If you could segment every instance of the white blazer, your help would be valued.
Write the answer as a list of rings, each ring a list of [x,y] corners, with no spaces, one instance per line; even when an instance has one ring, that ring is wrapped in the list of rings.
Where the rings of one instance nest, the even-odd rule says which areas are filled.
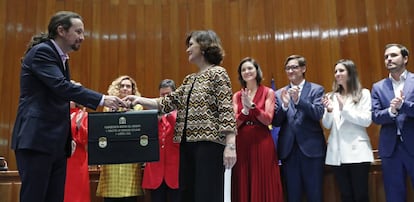
[[[325,163],[328,165],[333,165],[338,166],[342,164],[368,162],[372,162],[374,161],[371,143],[365,128],[371,124],[371,97],[369,89],[363,89],[361,100],[355,104],[350,96],[344,101],[343,110],[339,111],[339,105],[336,96],[334,96],[332,101],[333,109],[330,113],[325,109],[324,115],[322,119],[322,123],[325,128],[330,129],[330,134],[328,140],[327,150]]]

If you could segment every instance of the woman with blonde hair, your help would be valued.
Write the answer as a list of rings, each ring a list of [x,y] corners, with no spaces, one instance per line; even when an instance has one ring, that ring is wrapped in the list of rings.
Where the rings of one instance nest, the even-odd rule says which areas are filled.
[[[136,202],[138,197],[144,194],[141,188],[142,175],[141,168],[142,164],[138,163],[129,163],[127,164],[114,164],[101,166],[100,177],[96,194],[99,196],[104,197],[104,202],[111,202],[115,201],[120,202]],[[129,95],[141,96],[138,90],[135,80],[128,76],[124,75],[117,78],[112,82],[108,89],[108,94],[123,98]],[[133,105],[132,110],[143,110],[142,105]],[[120,108],[117,111],[126,111],[132,109]],[[104,108],[104,111],[113,111],[108,108]]]

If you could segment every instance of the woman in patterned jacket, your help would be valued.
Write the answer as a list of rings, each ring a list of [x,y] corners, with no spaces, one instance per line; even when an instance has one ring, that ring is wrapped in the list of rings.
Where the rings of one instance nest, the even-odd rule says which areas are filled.
[[[208,30],[192,31],[186,39],[188,58],[189,62],[198,66],[198,72],[186,76],[181,86],[167,96],[153,99],[136,96],[128,96],[123,100],[135,104],[140,104],[148,108],[157,109],[162,113],[167,113],[177,109],[177,116],[174,141],[180,142],[180,186],[183,202],[222,202],[224,197],[224,168],[230,168],[236,163],[235,131],[236,126],[232,103],[232,92],[230,79],[225,69],[220,65],[224,56],[224,52],[219,38],[214,31]]]

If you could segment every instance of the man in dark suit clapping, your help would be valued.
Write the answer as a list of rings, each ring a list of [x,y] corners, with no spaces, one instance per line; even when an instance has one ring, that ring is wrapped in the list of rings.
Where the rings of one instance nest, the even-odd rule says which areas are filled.
[[[295,202],[302,201],[305,192],[308,202],[321,202],[323,197],[322,192],[323,176],[326,147],[323,131],[320,125],[320,120],[323,116],[324,110],[321,100],[324,94],[324,88],[317,84],[306,81],[304,76],[306,71],[306,61],[304,57],[297,55],[292,55],[287,58],[285,64],[285,71],[288,77],[290,84],[280,89],[276,92],[276,103],[275,114],[273,120],[273,125],[280,126],[278,145],[278,153],[282,163],[282,179],[285,186],[286,196],[288,202]]]
[[[377,124],[381,125],[379,140],[379,154],[382,162],[382,166],[384,186],[387,201],[398,202],[403,202],[407,201],[407,191],[406,176],[408,175],[411,179],[412,185],[414,182],[414,121],[414,74],[408,71],[406,68],[408,62],[409,52],[407,48],[399,44],[389,44],[385,46],[384,55],[385,66],[389,72],[389,76],[373,84],[372,93],[372,120]]]

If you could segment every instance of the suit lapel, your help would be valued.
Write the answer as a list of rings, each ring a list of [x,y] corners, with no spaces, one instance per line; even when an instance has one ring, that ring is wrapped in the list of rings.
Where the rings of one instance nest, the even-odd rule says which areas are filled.
[[[335,124],[337,128],[337,130],[339,130],[343,122],[343,118],[342,120],[340,114],[339,110],[339,106],[337,98],[335,94],[333,96],[334,112],[333,117]]]
[[[412,73],[408,72],[407,73],[407,77],[404,83],[403,94],[404,96],[409,95],[413,92],[413,89],[414,85],[411,84],[414,82],[414,76]],[[396,121],[397,127],[399,128],[400,132],[404,126],[405,121],[407,114],[405,113],[401,113],[398,117],[397,115]]]
[[[311,87],[310,83],[308,83],[305,79],[305,82],[303,86],[303,90],[302,88],[300,92],[299,100],[304,99],[302,100],[306,100],[309,95]],[[291,102],[293,105],[294,110],[295,108],[294,113],[295,114],[294,117],[296,119],[301,120],[302,112],[297,110],[296,111],[296,107],[293,103],[293,101]]]
[[[54,45],[51,41],[47,41],[46,43],[53,49],[55,54],[54,54],[57,59],[57,60],[61,61],[59,63],[59,68],[64,76],[65,76],[67,80],[71,80],[70,79],[69,69],[68,60],[66,60],[66,69],[65,67],[60,56],[58,51]]]
[[[406,80],[404,84],[403,93],[403,95],[408,95],[412,93],[413,91],[414,84],[413,86],[412,84],[414,81],[414,74],[413,74],[409,72],[407,72],[407,76]]]
[[[70,81],[70,76],[69,65],[68,58],[65,63],[64,74],[66,78],[66,80]]]
[[[391,79],[389,78],[388,77],[385,81],[385,85],[387,89],[388,90],[383,91],[385,92],[385,97],[386,95],[387,99],[391,101],[395,96],[394,94],[394,90]]]
[[[311,86],[305,79],[305,82],[303,86],[303,90],[302,88],[300,97],[301,98],[305,99],[309,94],[311,87]]]

